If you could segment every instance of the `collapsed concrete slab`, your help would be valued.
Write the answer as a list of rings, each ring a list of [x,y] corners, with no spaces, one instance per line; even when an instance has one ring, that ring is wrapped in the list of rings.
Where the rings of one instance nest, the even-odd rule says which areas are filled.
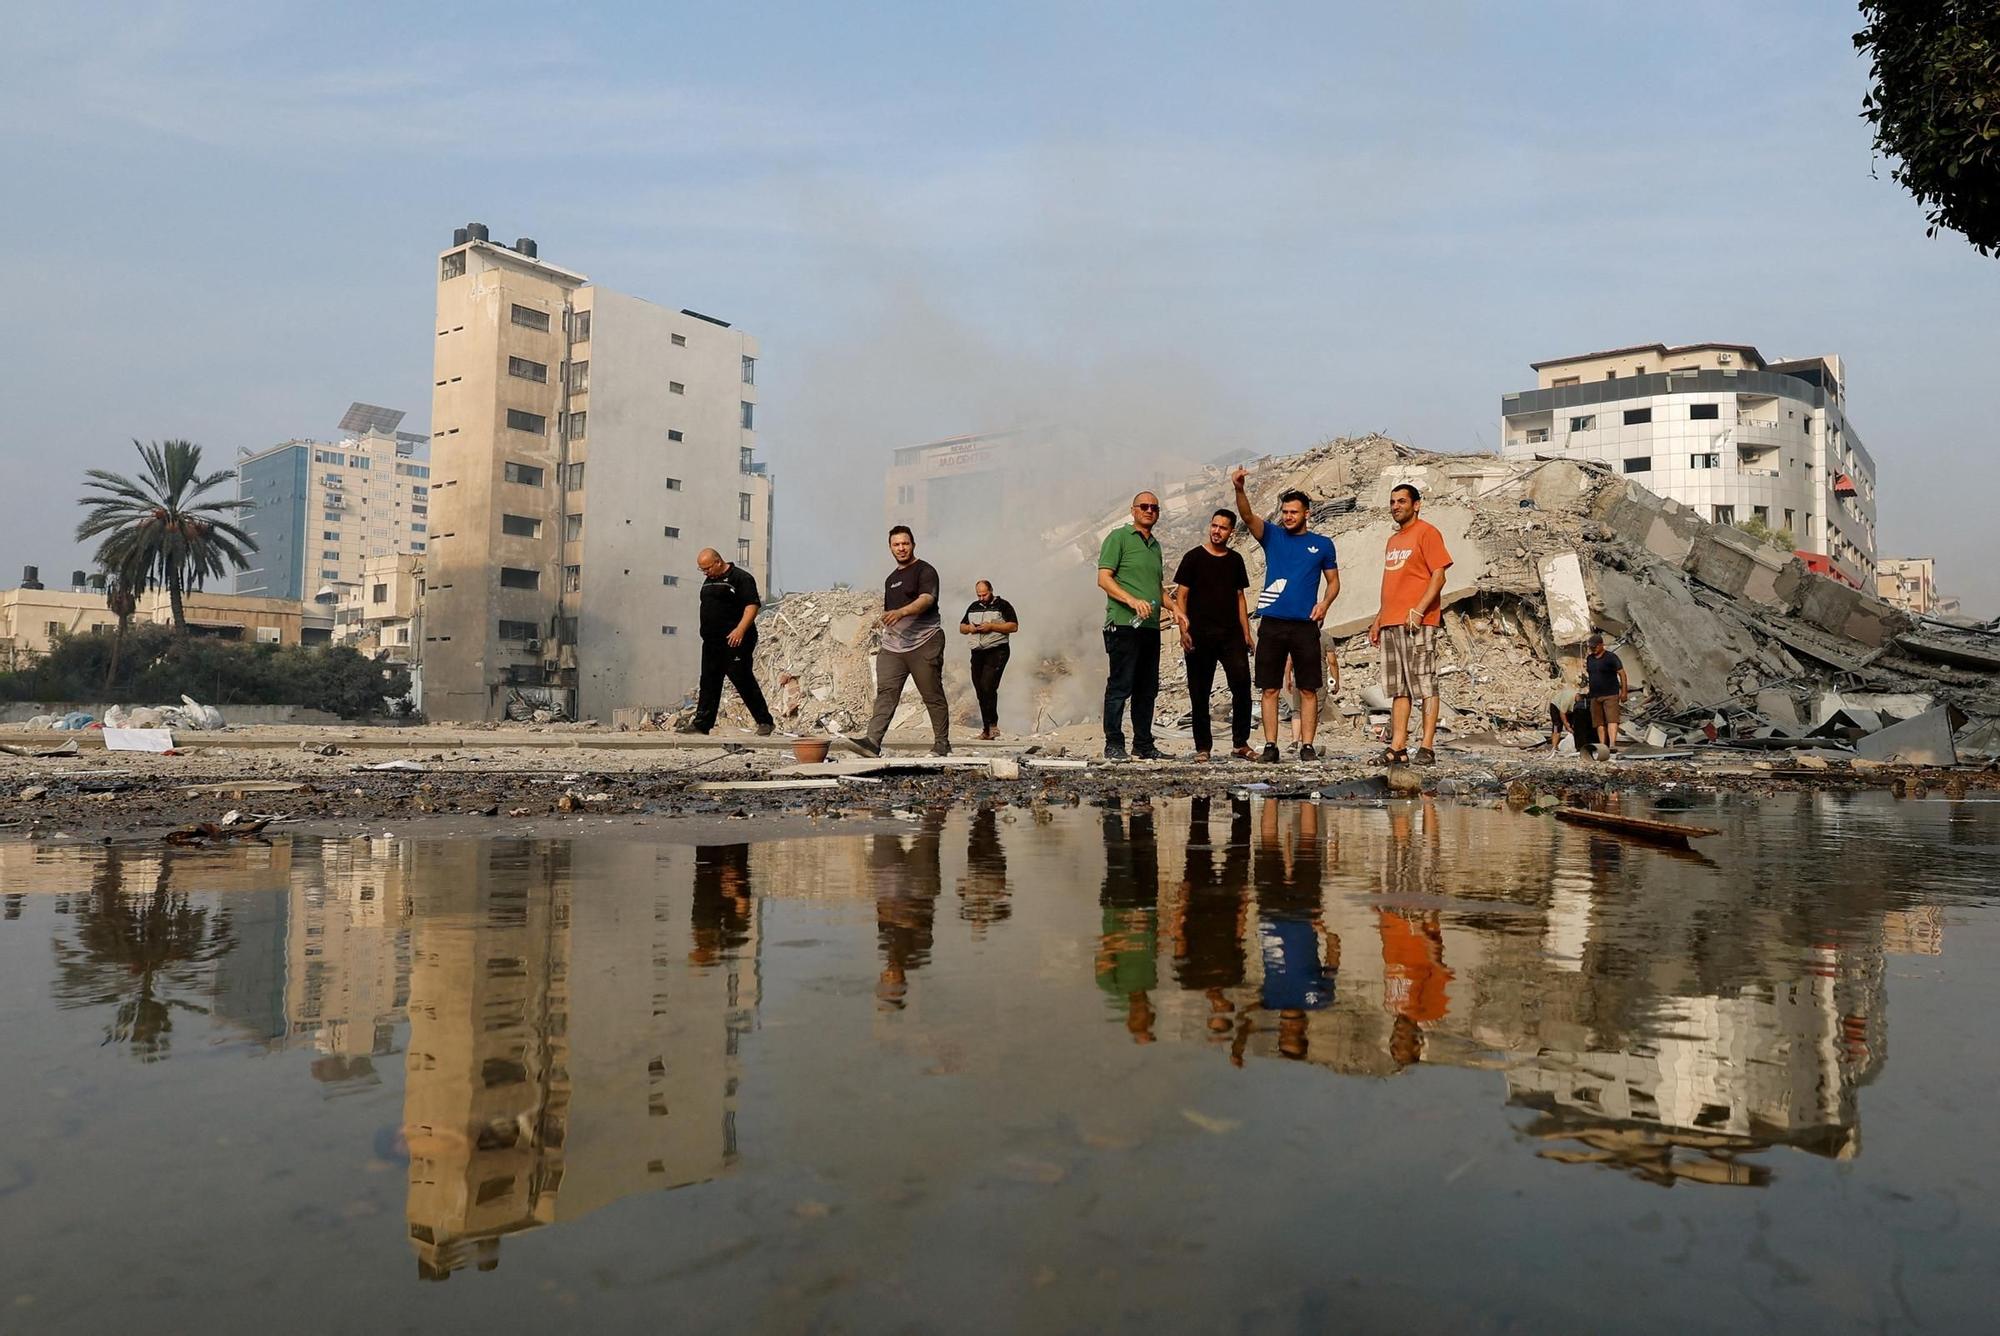
[[[1646,664],[1650,684],[1676,712],[1715,707],[1735,695],[1734,679],[1743,661],[1756,655],[1756,643],[1743,628],[1669,588],[1646,585],[1636,587],[1626,599],[1637,648]]]
[[[1587,639],[1592,629],[1590,610],[1580,560],[1575,552],[1565,552],[1543,558],[1538,567],[1553,642],[1559,646],[1577,645]]]
[[[1856,755],[1871,761],[1921,765],[1947,766],[1956,765],[1958,759],[1948,710],[1941,707],[1859,738],[1854,743]]]
[[[1384,553],[1395,523],[1386,517],[1372,520],[1341,533],[1336,540],[1341,573],[1341,591],[1323,624],[1327,633],[1340,638],[1367,632],[1380,608]],[[1421,516],[1437,527],[1454,562],[1447,570],[1441,603],[1447,607],[1474,594],[1491,566],[1486,550],[1471,534],[1474,513],[1469,507],[1454,505],[1427,506]]]

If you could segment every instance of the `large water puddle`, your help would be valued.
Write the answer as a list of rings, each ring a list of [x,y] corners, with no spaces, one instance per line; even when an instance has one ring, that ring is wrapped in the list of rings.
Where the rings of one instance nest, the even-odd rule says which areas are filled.
[[[216,850],[1,846],[0,1330],[820,1330],[1835,1329],[1990,1323],[2000,1203],[1993,1040],[2000,805],[1788,794],[1679,812],[1724,834],[1680,855],[1497,808],[1408,802],[1348,807],[1224,798],[1094,809],[929,812],[873,834],[700,845],[598,840],[287,840]]]

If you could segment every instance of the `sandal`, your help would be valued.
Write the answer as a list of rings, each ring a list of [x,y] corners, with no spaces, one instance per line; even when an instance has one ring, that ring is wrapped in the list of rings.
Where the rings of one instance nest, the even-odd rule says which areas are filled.
[[[1415,755],[1414,763],[1421,766],[1435,765],[1436,759],[1433,749],[1426,747],[1418,749]]]
[[[1384,765],[1402,765],[1409,763],[1409,756],[1407,750],[1391,748],[1385,748],[1379,759]]]

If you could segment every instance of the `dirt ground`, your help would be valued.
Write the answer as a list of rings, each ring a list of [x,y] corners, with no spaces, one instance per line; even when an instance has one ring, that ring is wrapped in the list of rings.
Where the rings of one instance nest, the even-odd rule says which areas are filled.
[[[1365,800],[1390,796],[1385,768],[1350,739],[1319,763],[1101,762],[1090,736],[960,744],[959,756],[1087,760],[1083,768],[1021,768],[1021,778],[996,778],[986,767],[841,779],[836,787],[704,790],[703,783],[757,781],[794,762],[789,739],[715,735],[690,746],[671,736],[578,729],[440,729],[250,728],[184,736],[184,755],[106,752],[91,739],[73,756],[40,759],[0,753],[0,839],[150,838],[200,824],[271,817],[271,832],[350,833],[395,827],[441,834],[572,834],[609,827],[659,832],[665,817],[683,834],[754,819],[760,836],[824,829],[827,824],[890,817],[898,810],[965,802],[1022,807],[1098,803],[1115,796],[1189,796],[1263,784],[1267,793]],[[1441,744],[1437,765],[1406,772],[1428,794],[1461,797],[1555,798],[1584,803],[1614,792],[1892,788],[1911,795],[2000,789],[1996,772],[1832,765],[1813,770],[1753,752],[1711,749],[1684,760],[1598,762],[1494,744]],[[6,733],[11,745],[60,746],[66,735]],[[1188,740],[1165,735],[1161,745],[1186,757]],[[924,755],[921,744],[892,747],[892,754]],[[386,762],[418,769],[370,770]]]

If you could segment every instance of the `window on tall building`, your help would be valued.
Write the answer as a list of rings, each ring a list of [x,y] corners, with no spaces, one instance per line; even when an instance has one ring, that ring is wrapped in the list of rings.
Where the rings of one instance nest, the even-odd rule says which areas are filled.
[[[572,393],[585,393],[588,388],[590,362],[587,360],[570,362],[569,369],[569,388]]]
[[[677,526],[663,526],[663,536],[670,539],[678,539],[681,535],[681,529]]]
[[[753,447],[739,447],[739,466],[740,472],[748,474],[754,472],[754,454]]]
[[[443,256],[441,260],[440,281],[446,281],[465,274],[467,267],[467,254],[463,249]]]
[[[1579,383],[1579,378],[1575,376],[1552,378],[1551,387],[1557,388],[1575,385]]]
[[[1646,472],[1650,471],[1651,457],[1632,457],[1623,460],[1623,472],[1628,473]]]
[[[667,574],[662,576],[662,582],[664,586],[671,587],[677,587],[680,583],[680,577],[677,575]]]
[[[511,483],[517,483],[530,486],[541,486],[545,471],[539,467],[508,461],[503,464],[503,481]]]
[[[546,332],[550,327],[550,319],[548,313],[514,303],[511,307],[511,322],[515,325]]]
[[[581,565],[564,565],[563,570],[563,592],[576,592],[580,590],[581,578]]]
[[[1770,515],[1770,507],[1766,505],[1752,505],[1753,519],[1768,526]]]
[[[1645,424],[1652,422],[1652,412],[1650,408],[1628,409],[1623,412],[1623,422],[1627,425]]]
[[[587,430],[587,413],[580,411],[568,413],[566,428],[568,440],[584,440]]]
[[[1689,417],[1693,420],[1712,420],[1719,419],[1719,405],[1714,403],[1696,403],[1690,405]]]
[[[500,620],[498,624],[497,637],[504,641],[525,641],[538,639],[538,623],[532,621],[510,620]]]
[[[1718,505],[1712,507],[1713,522],[1717,524],[1733,525],[1735,521],[1735,505]]]
[[[571,342],[588,342],[591,337],[591,312],[587,310],[571,312],[570,317]]]
[[[682,490],[682,480],[674,477],[665,478],[665,486],[667,490],[674,491],[678,491]]]
[[[1595,415],[1582,415],[1569,418],[1569,431],[1573,433],[1595,429]]]
[[[505,422],[509,428],[539,435],[546,433],[546,416],[515,409],[508,409]]]
[[[677,626],[669,625],[661,625],[661,634],[667,636],[672,636],[677,635],[678,631]]]
[[[579,513],[573,513],[565,516],[564,541],[579,541],[583,534],[584,516]]]
[[[323,512],[323,520],[326,522],[339,522],[344,518],[340,511],[330,509]]]
[[[676,395],[683,395],[685,392],[685,385],[677,381],[669,381],[669,392]]]
[[[754,404],[748,401],[741,401],[740,405],[741,411],[740,426],[744,429],[754,429]]]
[[[409,527],[413,533],[423,533],[427,532],[427,523],[421,522],[412,522]]]
[[[322,560],[338,561],[341,555],[337,549],[322,550]]]
[[[669,429],[667,432],[667,438],[669,442],[680,442],[684,441],[684,432],[678,429]]]
[[[371,589],[371,604],[385,604],[388,600],[389,586],[385,583],[375,583]]]
[[[562,474],[563,486],[568,490],[579,490],[584,486],[584,462],[573,462],[562,467]]]
[[[329,581],[336,581],[340,578],[339,571],[335,569],[322,568],[319,573],[322,580]]]
[[[532,538],[538,538],[542,522],[535,518],[503,513],[501,529],[504,535]]]
[[[500,567],[499,581],[502,588],[534,590],[539,588],[540,571],[535,569]]]
[[[756,358],[744,355],[741,360],[742,364],[742,381],[746,384],[755,384],[755,376]]]
[[[747,565],[750,557],[752,545],[751,539],[747,537],[738,538],[737,546],[738,552],[738,561]]]
[[[336,530],[322,532],[322,540],[336,542],[340,540],[340,533]]]
[[[418,541],[413,541],[409,543],[409,549],[413,552],[420,553],[426,551],[427,547],[426,542]]]
[[[511,355],[508,360],[508,375],[540,383],[547,383],[547,364]]]
[[[748,522],[752,517],[752,495],[739,493],[739,521]]]
[[[1789,508],[1784,511],[1784,527],[1786,531],[1791,532],[1795,531],[1795,511]]]
[[[684,335],[676,333],[670,335],[670,341],[673,346],[686,346],[687,341]]]
[[[1720,467],[1720,455],[1716,453],[1704,453],[1690,456],[1690,468],[1700,470],[1712,469]]]

